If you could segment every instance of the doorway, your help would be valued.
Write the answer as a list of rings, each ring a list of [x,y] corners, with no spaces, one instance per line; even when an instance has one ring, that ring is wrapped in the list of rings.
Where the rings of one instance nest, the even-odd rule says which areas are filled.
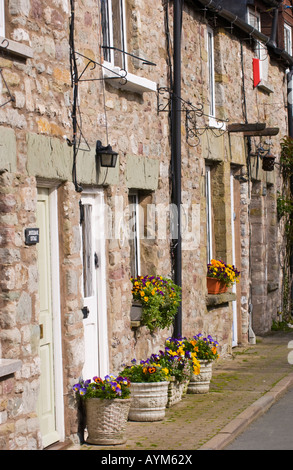
[[[231,170],[230,178],[231,200],[231,224],[232,246],[232,264],[240,270],[241,262],[241,240],[240,217],[240,182],[238,178],[236,178],[236,171]],[[233,316],[232,333],[232,347],[237,346],[239,341],[239,329],[241,325],[240,319],[241,317],[241,299],[240,284],[233,283],[232,292],[236,294],[236,299],[232,303]]]
[[[103,377],[109,373],[109,359],[108,342],[107,319],[106,284],[105,249],[105,231],[104,210],[105,206],[103,192],[102,191],[84,191],[82,195],[80,208],[81,254],[83,270],[82,277],[83,309],[82,308],[83,315],[85,346],[85,359],[82,376],[85,380],[91,379],[95,376],[99,376]]]
[[[63,392],[62,361],[60,309],[60,298],[58,232],[57,201],[57,189],[38,188],[36,220],[40,235],[37,247],[39,283],[39,297],[40,311],[39,316],[40,338],[39,350],[40,358],[40,391],[38,399],[37,410],[44,448],[64,438],[64,415]]]

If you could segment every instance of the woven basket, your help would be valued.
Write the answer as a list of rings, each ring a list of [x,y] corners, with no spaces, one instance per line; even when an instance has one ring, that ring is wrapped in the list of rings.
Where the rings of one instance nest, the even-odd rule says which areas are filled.
[[[91,398],[86,400],[86,419],[88,435],[86,442],[91,444],[102,445],[114,445],[123,444],[127,441],[124,435],[127,423],[131,399],[110,399]]]

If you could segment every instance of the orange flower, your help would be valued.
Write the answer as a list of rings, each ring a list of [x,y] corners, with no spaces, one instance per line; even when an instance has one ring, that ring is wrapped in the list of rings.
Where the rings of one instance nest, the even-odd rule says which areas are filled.
[[[155,368],[157,367],[148,367],[148,369],[147,369],[150,374],[151,374],[155,373],[157,369]]]

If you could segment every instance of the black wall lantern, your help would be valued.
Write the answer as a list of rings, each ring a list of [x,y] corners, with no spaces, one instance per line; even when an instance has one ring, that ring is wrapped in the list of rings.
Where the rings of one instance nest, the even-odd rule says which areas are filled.
[[[274,170],[275,160],[276,157],[274,156],[268,151],[268,153],[267,154],[263,156],[262,163],[262,169],[265,171],[272,171]]]
[[[96,156],[97,160],[99,157],[100,164],[102,167],[115,168],[118,154],[117,152],[113,151],[111,146],[107,145],[106,147],[102,146],[101,141],[98,140],[96,143]]]

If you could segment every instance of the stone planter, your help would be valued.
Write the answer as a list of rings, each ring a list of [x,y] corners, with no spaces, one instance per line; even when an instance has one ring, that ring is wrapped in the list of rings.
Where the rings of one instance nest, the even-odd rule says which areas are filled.
[[[168,396],[167,407],[170,407],[181,401],[182,399],[186,383],[187,382],[180,382],[173,377],[172,377],[168,387]]]
[[[88,436],[86,442],[90,444],[103,445],[114,445],[123,444],[127,441],[124,435],[128,418],[129,410],[132,399],[112,399],[90,398],[85,400],[86,414],[86,421]]]
[[[204,360],[199,360],[200,366],[200,374],[197,375],[193,374],[191,375],[190,380],[188,387],[188,393],[193,394],[204,393],[208,393],[209,391],[210,383],[212,376],[212,362],[211,362]]]
[[[154,382],[152,383],[131,383],[130,389],[132,401],[129,413],[128,419],[132,421],[159,421],[164,419],[165,415],[168,398],[168,386],[169,382]]]
[[[207,284],[208,294],[218,294],[227,292],[228,287],[227,286],[226,284],[214,278],[208,277],[207,278]]]

